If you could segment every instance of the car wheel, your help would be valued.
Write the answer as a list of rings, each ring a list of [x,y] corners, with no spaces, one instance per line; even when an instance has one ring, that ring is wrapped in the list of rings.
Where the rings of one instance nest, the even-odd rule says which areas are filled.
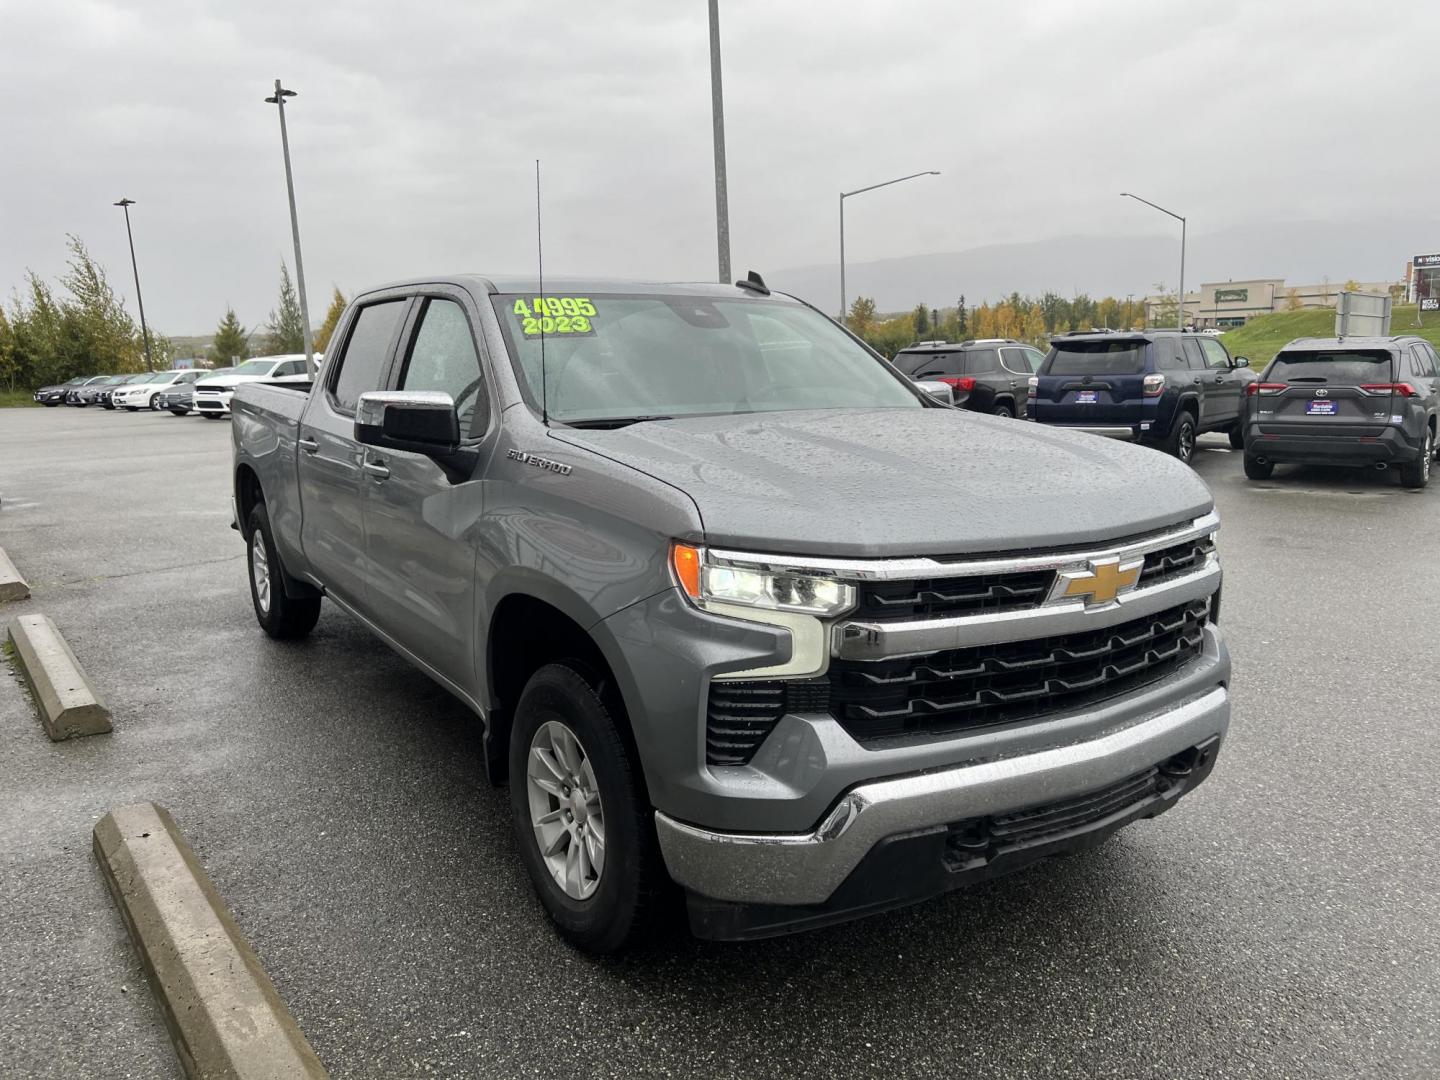
[[[291,597],[285,592],[283,568],[276,550],[266,508],[262,501],[252,509],[248,521],[247,560],[253,607],[260,626],[272,638],[283,640],[303,638],[313,629],[319,617],[321,597]]]
[[[139,411],[139,406],[130,406],[128,405],[123,407],[128,411],[135,412]]]
[[[615,954],[636,944],[649,932],[665,881],[649,802],[609,707],[589,681],[567,663],[546,664],[531,677],[519,700],[511,732],[509,769],[513,820],[522,859],[541,903],[563,937],[582,950],[593,954]]]
[[[1243,421],[1237,421],[1235,425],[1228,429],[1227,433],[1230,445],[1234,449],[1244,449],[1244,436]]]
[[[1194,420],[1189,412],[1183,411],[1178,414],[1166,443],[1166,450],[1182,462],[1190,463],[1194,455],[1196,432]]]
[[[200,415],[204,415],[208,419],[215,420],[220,419],[223,414],[216,412],[205,412]]]
[[[1274,461],[1261,461],[1247,454],[1244,458],[1244,470],[1247,477],[1253,480],[1265,480],[1270,478],[1274,470]]]
[[[1435,450],[1435,432],[1427,427],[1423,447],[1418,459],[1401,467],[1400,472],[1401,483],[1404,487],[1414,489],[1424,488],[1429,482]]]
[[[1001,404],[994,407],[991,414],[998,417],[1013,418],[1015,414],[1011,406],[1005,404]]]

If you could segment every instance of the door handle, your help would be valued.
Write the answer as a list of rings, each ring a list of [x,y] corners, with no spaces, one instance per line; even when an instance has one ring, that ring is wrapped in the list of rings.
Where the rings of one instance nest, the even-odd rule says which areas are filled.
[[[362,469],[379,480],[384,480],[390,476],[390,470],[383,463],[374,461],[367,461],[362,464]]]
[[[1214,379],[1214,383],[1218,385],[1223,384],[1225,380],[1224,376],[1216,376]]]
[[[307,454],[315,454],[319,448],[318,442],[314,440],[301,438],[297,442],[298,447]]]

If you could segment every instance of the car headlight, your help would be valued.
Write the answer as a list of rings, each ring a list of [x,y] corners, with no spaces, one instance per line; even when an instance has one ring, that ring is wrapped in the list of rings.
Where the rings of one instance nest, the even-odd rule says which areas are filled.
[[[736,605],[772,611],[789,612],[835,618],[855,606],[854,586],[833,578],[773,569],[763,565],[716,559],[704,548],[675,541],[671,550],[671,563],[677,581],[690,599],[702,608],[712,605]]]

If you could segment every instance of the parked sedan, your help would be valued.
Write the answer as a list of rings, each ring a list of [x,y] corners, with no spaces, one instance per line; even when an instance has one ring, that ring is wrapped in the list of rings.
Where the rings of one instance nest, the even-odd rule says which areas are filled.
[[[114,394],[125,386],[137,384],[146,381],[152,373],[136,373],[117,377],[117,381],[108,385],[101,387],[96,398],[96,403],[108,410],[113,410],[117,408],[114,402]]]
[[[122,384],[128,376],[112,375],[91,382],[79,388],[77,392],[78,404],[85,406],[100,403],[102,395],[113,390],[115,386]]]
[[[92,402],[82,399],[83,391],[106,380],[109,376],[98,375],[89,377],[78,384],[70,387],[66,392],[64,398],[65,404],[76,407],[83,407]]]
[[[77,388],[87,382],[90,377],[75,377],[63,383],[43,386],[35,390],[33,394],[34,401],[47,407],[57,407],[65,401],[66,394],[72,389]]]
[[[112,399],[116,405],[129,411],[138,411],[143,408],[151,408],[154,395],[163,389],[179,384],[191,384],[207,372],[191,369],[178,369],[168,371],[151,373],[145,381],[129,385],[116,391]]]

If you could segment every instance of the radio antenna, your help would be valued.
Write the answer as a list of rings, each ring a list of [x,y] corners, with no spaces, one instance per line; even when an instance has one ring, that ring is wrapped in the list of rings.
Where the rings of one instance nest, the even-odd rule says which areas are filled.
[[[541,388],[542,406],[542,423],[548,427],[548,400],[546,380],[546,338],[544,328],[544,321],[548,316],[548,305],[546,301],[543,279],[543,244],[542,235],[540,159],[535,160],[538,283],[542,310],[537,321],[540,334]]]

